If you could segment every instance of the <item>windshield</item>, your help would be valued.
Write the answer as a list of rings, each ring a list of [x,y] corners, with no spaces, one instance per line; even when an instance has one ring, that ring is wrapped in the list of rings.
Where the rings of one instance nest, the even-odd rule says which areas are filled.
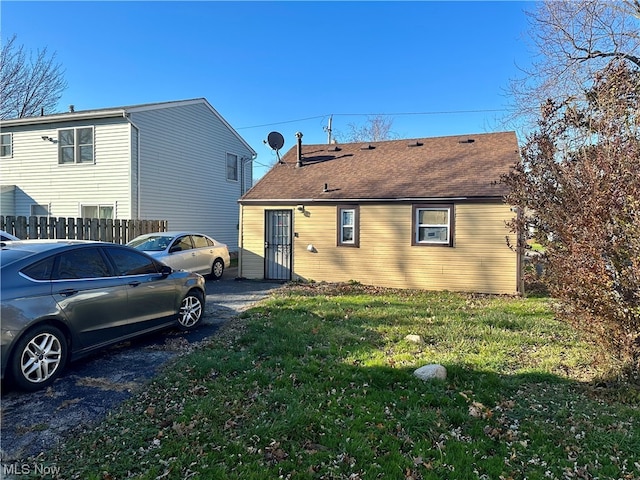
[[[151,236],[137,239],[135,239],[127,245],[136,249],[144,251],[162,251],[166,249],[169,245],[173,237],[160,235],[155,236]]]

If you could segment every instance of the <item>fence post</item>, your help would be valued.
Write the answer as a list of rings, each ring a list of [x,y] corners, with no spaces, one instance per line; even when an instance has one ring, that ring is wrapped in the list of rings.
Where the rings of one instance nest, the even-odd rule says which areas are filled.
[[[77,220],[76,233],[76,238],[80,240],[85,240],[84,219],[79,217],[75,220]]]
[[[119,243],[121,244],[126,243],[122,241],[121,232],[121,221],[117,218],[114,222],[113,229],[114,243]]]
[[[89,219],[90,231],[89,240],[99,240],[99,219],[93,218],[95,219]]]
[[[111,219],[106,219],[106,223],[105,228],[106,228],[105,233],[105,241],[113,243],[113,220]]]
[[[54,239],[57,238],[56,235],[56,223],[57,219],[54,217],[41,217],[46,219],[46,221],[48,232],[48,238]]]
[[[75,230],[76,225],[75,224],[75,219],[72,217],[70,217],[66,220],[68,221],[67,226],[67,238],[70,239],[76,239]]]
[[[28,228],[28,234],[29,232],[28,238],[31,239],[36,239],[40,238],[38,226],[38,218],[34,216],[30,216],[28,220],[29,227]]]
[[[67,231],[66,218],[63,217],[59,217],[55,223],[55,238],[60,239],[66,239],[67,237]]]
[[[48,226],[47,217],[38,217],[39,229],[39,238],[47,239],[50,238],[49,233]]]

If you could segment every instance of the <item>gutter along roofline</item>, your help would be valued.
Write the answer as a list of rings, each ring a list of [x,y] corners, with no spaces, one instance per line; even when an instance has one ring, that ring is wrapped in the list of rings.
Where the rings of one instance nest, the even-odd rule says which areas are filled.
[[[239,199],[238,203],[244,205],[268,205],[309,204],[328,204],[351,203],[405,203],[428,202],[481,202],[504,203],[504,198],[501,196],[492,196],[488,197],[417,197],[395,198],[334,198],[324,199],[310,198],[288,199]]]

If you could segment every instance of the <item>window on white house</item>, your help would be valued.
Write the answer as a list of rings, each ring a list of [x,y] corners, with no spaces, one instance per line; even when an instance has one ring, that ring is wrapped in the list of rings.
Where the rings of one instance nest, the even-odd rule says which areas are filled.
[[[93,127],[85,127],[83,128],[75,128],[59,130],[58,134],[59,150],[59,164],[89,163],[94,163],[94,148]]]
[[[12,157],[12,134],[10,133],[0,134],[0,157]]]
[[[81,205],[81,214],[82,218],[112,219],[114,218],[114,209],[113,205]]]
[[[50,215],[49,206],[47,205],[35,204],[31,204],[30,209],[30,215],[33,216],[48,216]]]
[[[226,162],[226,175],[228,180],[232,180],[237,181],[238,179],[238,156],[233,154],[227,153]]]
[[[358,206],[338,206],[338,235],[337,242],[339,246],[348,246],[359,247],[359,210]]]
[[[414,207],[414,216],[413,220],[414,224],[414,232],[413,245],[428,245],[453,246],[453,226],[452,219],[453,205],[418,205]]]

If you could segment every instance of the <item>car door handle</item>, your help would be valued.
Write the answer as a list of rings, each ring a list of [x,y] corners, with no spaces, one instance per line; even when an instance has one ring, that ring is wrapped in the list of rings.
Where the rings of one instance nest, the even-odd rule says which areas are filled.
[[[67,297],[71,296],[77,293],[79,291],[76,289],[72,289],[68,288],[70,289],[64,289],[58,292],[58,294],[63,295],[61,296]]]
[[[143,282],[137,281],[133,281],[129,283],[129,286],[134,287],[140,286],[139,285]]]

